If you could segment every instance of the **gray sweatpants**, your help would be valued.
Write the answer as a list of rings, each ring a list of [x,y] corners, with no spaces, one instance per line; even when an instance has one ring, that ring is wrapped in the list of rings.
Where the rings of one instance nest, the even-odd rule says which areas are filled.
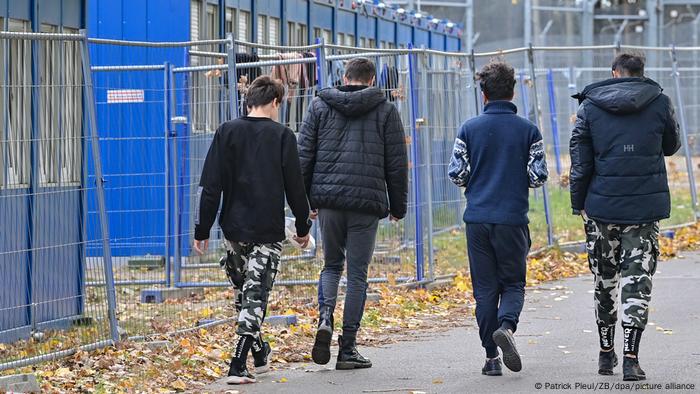
[[[347,262],[347,287],[343,318],[343,335],[347,338],[356,336],[363,315],[366,298],[368,267],[373,255],[379,219],[377,216],[347,211],[320,209],[319,214],[319,221],[321,228],[325,263],[322,271],[318,289],[319,307],[328,307],[335,308],[340,279],[343,272],[345,260]]]

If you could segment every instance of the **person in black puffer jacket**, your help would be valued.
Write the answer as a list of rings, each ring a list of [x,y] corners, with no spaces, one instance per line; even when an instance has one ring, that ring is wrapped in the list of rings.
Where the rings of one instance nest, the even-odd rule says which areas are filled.
[[[357,58],[348,62],[345,72],[344,86],[321,90],[312,103],[299,132],[298,147],[305,184],[312,209],[317,210],[321,227],[325,262],[319,285],[319,326],[312,354],[313,361],[324,365],[330,360],[330,345],[333,329],[333,316],[340,278],[347,258],[347,288],[343,320],[343,334],[339,339],[341,347],[336,369],[369,368],[372,363],[357,352],[355,343],[366,300],[368,266],[372,258],[379,220],[390,215],[392,220],[401,220],[407,213],[408,167],[404,129],[397,109],[379,88],[373,87],[375,76],[375,65],[366,58]]]
[[[652,283],[659,253],[658,244],[658,221],[669,217],[671,206],[664,156],[673,155],[680,147],[679,129],[671,102],[656,82],[644,77],[644,60],[642,55],[620,54],[612,65],[613,78],[590,85],[573,97],[579,100],[580,105],[570,143],[571,162],[570,185],[572,210],[584,218],[590,267],[595,279],[595,303],[601,350],[599,356],[599,374],[612,376],[617,360],[613,344],[617,315],[618,282],[621,282],[622,324],[624,332],[623,380],[644,380],[646,375],[639,365],[637,357],[640,339],[647,322]]]

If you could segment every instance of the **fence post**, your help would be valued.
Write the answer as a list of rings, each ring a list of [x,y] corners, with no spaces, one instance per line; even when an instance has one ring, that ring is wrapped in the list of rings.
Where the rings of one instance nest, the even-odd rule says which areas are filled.
[[[416,264],[416,281],[422,281],[424,277],[424,257],[422,225],[421,198],[420,187],[419,160],[420,158],[418,144],[419,143],[417,125],[417,98],[415,86],[415,75],[416,57],[412,43],[408,43],[408,69],[410,104],[411,134],[411,145],[412,167],[411,165],[415,210],[415,242]]]
[[[167,288],[171,286],[171,246],[170,237],[171,229],[170,222],[171,218],[170,213],[170,177],[169,164],[170,160],[169,153],[169,140],[171,125],[170,120],[171,116],[170,109],[170,63],[166,61],[164,64],[163,78],[164,78],[163,92],[164,116],[164,154],[165,160],[164,171],[165,175],[164,180],[164,191],[165,199],[164,203],[165,247],[165,280]]]
[[[536,72],[534,64],[534,52],[532,43],[529,43],[528,60],[531,76],[531,80],[533,84],[533,94],[534,106],[533,111],[536,125],[541,131],[540,113],[538,93],[537,87]],[[547,230],[548,245],[551,246],[554,244],[554,237],[551,217],[550,206],[547,184],[546,182],[542,187],[543,200]]]
[[[675,45],[673,45],[671,49],[672,63],[672,70],[676,93],[677,104],[678,106],[677,111],[679,119],[683,142],[684,151],[690,190],[694,216],[696,220],[698,217],[698,206],[697,193],[694,175],[691,150],[689,145],[688,134],[683,101],[683,96],[680,89],[680,75],[678,67],[677,56]]]
[[[227,57],[228,69],[229,109],[231,116],[235,119],[240,117],[238,101],[239,101],[236,57],[235,50],[235,42],[231,33],[227,33],[228,44],[227,42]]]
[[[98,137],[95,102],[89,54],[88,42],[86,30],[81,29],[81,60],[85,85],[84,100],[88,117],[92,153],[95,173],[96,193],[102,236],[103,256],[103,267],[105,279],[105,287],[107,302],[107,311],[110,328],[110,337],[114,343],[120,341],[116,314],[116,293],[110,245],[108,218],[106,211],[106,206],[104,188],[104,181],[101,164],[100,150]]]
[[[476,73],[477,75],[475,60],[475,54],[474,49],[472,49],[469,58],[473,87],[475,111],[475,115],[479,115],[481,109],[479,93],[479,88],[477,82]]]
[[[171,188],[173,195],[173,208],[172,213],[174,221],[174,229],[173,233],[175,241],[175,250],[173,254],[173,279],[176,288],[182,281],[181,275],[182,273],[182,244],[180,236],[180,180],[178,177],[179,171],[177,151],[178,145],[178,125],[182,123],[175,123],[170,131],[170,173],[173,180],[173,184]],[[170,67],[171,98],[171,106],[174,106],[176,98],[175,93],[175,74],[172,67]],[[187,124],[192,125],[191,113],[187,115],[188,119]],[[187,96],[184,101],[187,106]],[[187,92],[187,88],[183,91]],[[187,79],[184,83],[187,84]]]
[[[560,176],[562,171],[561,164],[560,143],[558,125],[555,91],[553,76],[553,72],[551,68],[546,71],[547,73],[548,93],[550,112],[550,119],[552,130],[552,140],[553,140],[557,174]]]
[[[325,84],[326,75],[324,75],[325,70],[326,66],[325,61],[325,43],[324,39],[320,37],[316,39],[316,44],[321,44],[316,50],[317,80],[317,85],[322,89],[326,87]],[[328,87],[332,86],[330,79],[328,82]]]
[[[429,259],[428,264],[428,279],[432,281],[435,277],[434,266],[435,262],[434,251],[434,243],[433,239],[434,229],[433,206],[433,179],[432,156],[433,152],[432,147],[432,136],[431,129],[428,125],[428,119],[429,109],[428,104],[429,100],[428,81],[429,59],[427,54],[424,51],[421,56],[422,62],[419,67],[421,77],[419,90],[422,94],[419,97],[421,104],[421,111],[420,122],[423,129],[423,139],[425,143],[425,156],[427,172],[426,177],[427,196],[428,244],[428,255]]]

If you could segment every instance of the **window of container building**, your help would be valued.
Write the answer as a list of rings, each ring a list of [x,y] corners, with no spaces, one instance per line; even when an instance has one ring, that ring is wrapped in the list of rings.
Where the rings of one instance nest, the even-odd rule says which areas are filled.
[[[343,33],[337,33],[336,40],[337,44],[341,45],[345,45],[345,34]]]
[[[200,33],[199,29],[200,25],[200,12],[201,2],[198,0],[191,0],[190,18],[191,40],[196,41],[200,39]]]
[[[271,17],[269,18],[268,43],[271,45],[280,45],[280,37],[281,33],[280,28],[280,18]]]
[[[207,35],[206,39],[215,39],[219,38],[218,6],[209,4],[207,6],[207,22],[206,27]]]
[[[307,30],[306,25],[300,23],[292,22],[288,22],[288,37],[288,45],[293,46],[301,46],[307,44]]]
[[[323,38],[324,42],[327,43],[333,43],[333,35],[331,30],[324,29],[318,28],[314,28],[314,38]]]
[[[30,159],[31,105],[31,44],[30,40],[8,39],[7,44],[8,54],[7,70],[3,69],[2,78],[6,78],[3,87],[3,105],[8,100],[7,110],[3,117],[7,114],[8,118],[3,120],[6,129],[2,149],[6,153],[4,158],[5,163],[2,176],[4,181],[0,185],[4,184],[8,187],[27,187],[29,183]],[[29,23],[25,21],[9,20],[9,31],[30,31]]]
[[[39,64],[40,112],[39,126],[40,185],[57,185],[80,184],[80,145],[82,126],[82,71],[78,43],[73,41],[63,42],[49,40],[41,43]],[[60,31],[57,26],[43,24],[40,30],[45,33],[56,33]],[[76,29],[64,28],[63,33],[78,33]]]
[[[235,9],[228,7],[226,8],[225,23],[225,33],[233,33],[235,30]]]
[[[343,43],[347,46],[355,46],[355,40],[354,35],[350,34],[347,34],[345,37],[345,43]]]
[[[238,10],[238,40],[244,41],[246,42],[250,41],[250,20],[251,16],[249,11]],[[248,52],[249,48],[245,46],[239,46],[238,50],[244,52]]]

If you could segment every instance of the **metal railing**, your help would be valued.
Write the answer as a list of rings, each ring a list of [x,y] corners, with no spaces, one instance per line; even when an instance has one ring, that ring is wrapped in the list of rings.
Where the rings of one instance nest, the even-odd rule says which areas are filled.
[[[618,45],[579,47],[525,47],[485,53],[451,53],[420,48],[384,49],[356,48],[322,43],[295,47],[260,45],[231,39],[165,43],[94,39],[79,35],[2,32],[2,95],[4,134],[0,134],[0,220],[15,232],[0,237],[0,338],[0,370],[15,368],[114,343],[124,336],[137,340],[231,321],[234,313],[228,282],[217,261],[223,254],[220,229],[212,230],[212,251],[202,257],[192,254],[194,199],[204,158],[217,127],[223,122],[244,115],[246,87],[259,74],[285,78],[286,93],[279,120],[296,132],[319,90],[342,84],[344,61],[357,56],[371,57],[377,68],[377,85],[398,109],[405,129],[410,159],[409,213],[401,223],[380,222],[374,261],[370,266],[370,283],[428,282],[442,275],[467,270],[466,249],[461,216],[465,204],[462,191],[452,185],[445,174],[459,125],[483,110],[474,70],[495,56],[515,65],[518,82],[514,101],[520,114],[539,126],[544,136],[552,177],[544,188],[531,192],[531,225],[534,251],[583,239],[582,225],[570,214],[567,181],[569,132],[577,106],[569,96],[589,82],[606,78],[613,55],[619,50],[641,50],[668,53],[647,69],[664,86],[676,105],[685,144],[683,153],[668,159],[674,215],[667,225],[694,223],[698,210],[694,167],[700,163],[696,138],[700,133],[700,66],[696,62],[700,48],[652,48]],[[314,302],[318,274],[323,265],[323,243],[316,228],[317,249],[301,254],[287,247],[272,299],[305,303]],[[66,163],[71,155],[78,157],[78,178],[70,179]],[[53,55],[59,60],[55,71],[45,66]],[[65,144],[73,138],[78,145]]]

